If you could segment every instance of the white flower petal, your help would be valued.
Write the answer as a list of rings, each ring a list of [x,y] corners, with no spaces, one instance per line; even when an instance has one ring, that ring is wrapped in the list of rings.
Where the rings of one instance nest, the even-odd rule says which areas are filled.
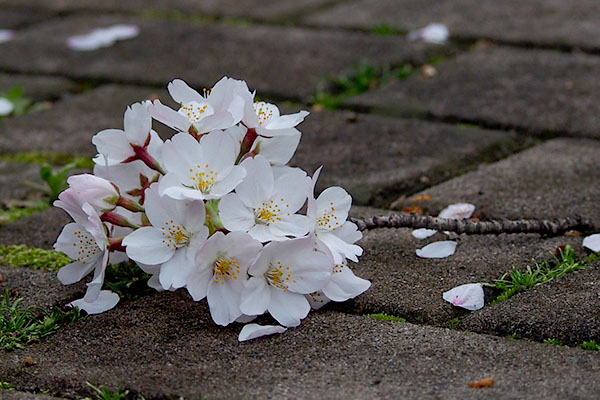
[[[584,238],[582,246],[587,248],[593,251],[594,252],[600,252],[600,233],[596,234],[594,234]]]
[[[98,314],[109,310],[116,306],[120,299],[117,294],[107,290],[102,290],[96,300],[92,302],[87,302],[82,299],[76,300],[68,304],[68,306],[77,307],[81,310],[85,311],[89,314]]]
[[[425,239],[433,235],[439,231],[437,231],[432,229],[420,228],[422,229],[417,229],[413,230],[412,234],[414,238],[421,239]]]
[[[471,284],[465,284],[461,285],[443,293],[443,299],[449,302],[455,306],[461,307],[471,311],[481,309],[484,304],[484,292],[481,283],[473,283]]]
[[[173,256],[175,249],[168,246],[160,229],[148,226],[140,228],[126,236],[122,242],[126,249],[127,255],[134,260],[146,264],[153,265],[160,264],[167,261]]]
[[[457,243],[453,241],[437,241],[439,242],[434,242],[426,246],[421,249],[417,249],[416,252],[417,256],[424,258],[444,258],[453,255],[455,251]]]
[[[474,205],[467,203],[459,203],[450,205],[441,211],[438,216],[439,218],[454,219],[467,219],[472,216],[475,209]]]
[[[425,27],[414,31],[411,31],[408,35],[408,40],[412,41],[417,40],[422,40],[428,43],[442,44],[446,42],[449,36],[449,31],[447,27],[443,24],[437,23],[431,23]]]
[[[15,37],[15,35],[14,31],[6,29],[0,29],[0,43],[2,43],[11,40]]]
[[[295,327],[300,325],[302,319],[307,316],[311,308],[308,301],[303,294],[288,292],[284,292],[281,290],[271,290],[271,301],[268,308],[268,312],[282,325],[288,327]]]
[[[194,101],[202,101],[203,99],[201,95],[196,91],[187,85],[187,83],[180,79],[176,79],[168,84],[167,88],[171,96],[176,102],[181,103],[188,103]]]
[[[244,325],[239,335],[238,339],[240,342],[249,340],[257,338],[262,336],[271,335],[277,333],[281,333],[286,332],[287,328],[281,326],[271,325],[260,325],[253,323]]]
[[[116,41],[133,38],[139,34],[139,28],[134,25],[116,25],[105,28],[102,28],[94,30],[86,34],[80,35],[72,36],[67,39],[67,46],[73,50],[80,51],[90,51],[105,47],[112,46]]]
[[[153,118],[169,127],[182,132],[186,132],[189,128],[191,123],[186,117],[174,110],[164,105],[157,99],[152,102],[146,102],[146,106],[148,111]]]
[[[223,224],[226,229],[230,231],[241,231],[246,232],[252,228],[255,224],[255,219],[254,214],[251,209],[250,209],[244,205],[237,194],[232,193],[223,197],[219,202],[219,213]]]
[[[5,116],[10,114],[13,112],[14,108],[13,103],[6,99],[7,98],[0,97],[0,116]]]

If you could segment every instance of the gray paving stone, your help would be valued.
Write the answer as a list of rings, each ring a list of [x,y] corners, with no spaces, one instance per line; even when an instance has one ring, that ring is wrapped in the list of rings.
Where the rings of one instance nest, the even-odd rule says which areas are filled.
[[[17,118],[12,118],[0,120],[0,153],[23,152],[35,150],[62,153],[68,153],[91,156],[95,155],[95,149],[91,142],[92,136],[101,130],[109,128],[123,129],[123,115],[127,106],[135,102],[147,99],[154,95],[160,94],[162,98],[167,97],[164,90],[111,85],[107,85],[83,94],[70,97],[54,104],[51,109],[30,114]]]
[[[492,282],[514,267],[521,268],[551,257],[559,245],[570,244],[575,248],[581,249],[580,238],[564,237],[545,239],[533,234],[525,235],[462,235],[451,239],[458,241],[456,253],[448,258],[440,259],[422,259],[415,254],[415,250],[437,240],[450,240],[442,232],[425,241],[413,238],[409,229],[381,229],[364,233],[364,238],[359,242],[364,252],[358,264],[353,264],[352,268],[356,275],[371,281],[372,287],[362,295],[345,303],[331,304],[331,308],[347,312],[360,314],[385,313],[405,318],[410,322],[443,326],[453,319],[467,314],[470,312],[452,306],[441,298],[443,292],[465,283]],[[486,290],[486,302],[493,300],[495,294],[491,291]],[[366,212],[356,208],[353,214],[358,216]],[[366,214],[382,214],[374,210]]]
[[[0,93],[7,91],[16,86],[21,87],[25,96],[33,100],[51,100],[56,99],[63,95],[77,90],[78,86],[73,82],[63,78],[26,75],[12,74],[0,74]]]
[[[600,178],[600,142],[586,139],[555,139],[512,156],[499,162],[484,166],[475,171],[456,178],[419,193],[430,195],[432,199],[418,203],[433,216],[450,203],[467,202],[476,205],[475,215],[483,219],[506,218],[512,219],[525,218],[555,218],[579,215],[590,218],[596,226],[600,226],[600,189],[597,183]]]
[[[524,145],[514,133],[486,130],[449,125],[373,116],[361,114],[334,112],[315,112],[310,114],[299,128],[304,133],[293,162],[311,173],[321,165],[325,166],[320,177],[320,186],[341,185],[352,194],[355,204],[384,204],[404,193],[413,193],[427,186],[445,179],[484,160],[497,158]]]
[[[310,98],[326,76],[348,72],[363,58],[379,64],[400,63],[406,60],[423,61],[446,50],[438,47],[412,43],[396,38],[384,38],[362,33],[307,29],[278,26],[246,26],[219,24],[199,24],[107,15],[101,16],[76,16],[42,24],[28,30],[14,40],[3,44],[0,67],[19,71],[58,74],[78,78],[150,84],[164,87],[171,79],[179,77],[198,87],[209,87],[225,75],[247,80],[250,87],[264,97],[273,94],[287,98]],[[77,52],[66,47],[65,42],[69,36],[88,32],[92,29],[117,23],[134,23],[140,25],[141,33],[136,38],[119,42],[111,47],[89,52]],[[20,55],[24,53],[35,54],[27,63],[22,63]]]
[[[438,73],[427,80],[415,75],[403,81],[395,81],[381,88],[353,98],[347,103],[356,106],[378,109],[397,114],[430,114],[436,117],[481,123],[491,126],[516,127],[531,132],[543,134],[549,133],[600,137],[600,114],[597,106],[596,95],[600,89],[600,80],[593,78],[600,73],[600,59],[590,55],[496,47],[483,50],[473,51],[436,66]]]
[[[81,282],[68,286],[62,285],[56,276],[56,272],[37,270],[25,267],[16,267],[0,265],[0,270],[3,280],[0,284],[0,290],[3,296],[5,290],[9,289],[11,298],[23,298],[21,305],[25,307],[42,307],[46,309],[52,308],[53,306],[62,307],[69,302],[82,297],[85,293],[86,288],[85,282]]]
[[[591,269],[571,273],[553,281],[525,292],[519,293],[506,301],[468,315],[457,325],[457,329],[465,329],[476,332],[492,332],[496,334],[516,335],[542,341],[546,339],[557,339],[568,345],[579,345],[585,341],[594,340],[600,343],[600,264],[596,263]]]
[[[332,312],[314,312],[299,327],[277,336],[241,344],[236,341],[240,325],[227,328],[216,327],[211,321],[204,303],[194,304],[183,292],[150,295],[136,302],[125,302],[111,312],[87,318],[64,328],[52,337],[17,351],[0,353],[0,372],[3,378],[21,390],[36,387],[68,397],[90,393],[84,382],[99,382],[113,389],[121,383],[133,393],[143,394],[147,398],[248,398],[326,398],[331,399],[362,398],[533,398],[598,397],[600,390],[595,378],[600,371],[600,354],[580,350],[401,323],[393,323]],[[486,377],[497,379],[493,388],[470,389],[466,383]],[[24,367],[21,360],[28,355],[38,363],[32,367]]]
[[[40,185],[44,182],[40,179],[40,166],[37,165],[13,162],[8,162],[0,161],[0,207],[8,208],[16,203],[22,203],[26,201],[33,201],[42,199],[44,196],[44,192],[27,185],[31,183]]]
[[[239,17],[263,20],[296,19],[298,16],[325,5],[332,3],[332,0],[205,0],[201,1],[189,0],[155,0],[151,2],[140,0],[119,1],[113,0],[98,2],[94,1],[60,0],[49,2],[41,0],[2,0],[3,4],[21,7],[26,5],[40,9],[59,11],[80,11],[84,10],[91,11],[127,11],[131,12],[150,11],[157,14],[177,11],[189,14],[205,14],[218,16]]]
[[[3,400],[60,400],[59,398],[40,394],[29,393],[9,390],[0,391],[0,395]]]
[[[472,39],[483,38],[521,44],[532,44],[552,46],[570,46],[596,49],[600,47],[600,16],[600,4],[593,0],[581,0],[574,2],[538,0],[521,1],[517,0],[509,0],[499,3],[493,0],[357,0],[343,3],[329,10],[317,13],[306,18],[305,22],[322,26],[369,29],[379,26],[386,26],[402,31],[417,29],[433,22],[443,23],[448,25],[452,37]]]
[[[51,17],[54,13],[46,11],[43,11],[38,8],[10,9],[3,8],[0,11],[0,29],[17,29],[45,19]],[[4,5],[2,0],[1,5]]]
[[[10,223],[0,225],[0,244],[7,245],[24,245],[47,249],[51,249],[62,229],[71,219],[65,211],[53,207],[40,213],[35,214]]]

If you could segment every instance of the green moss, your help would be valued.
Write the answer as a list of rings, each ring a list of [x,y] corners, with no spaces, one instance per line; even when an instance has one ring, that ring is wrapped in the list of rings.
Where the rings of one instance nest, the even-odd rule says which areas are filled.
[[[52,250],[47,250],[20,245],[9,245],[11,246],[0,245],[0,264],[9,265],[16,267],[27,267],[35,269],[39,269],[52,271],[56,271],[62,267],[72,262],[65,254]]]
[[[585,350],[600,351],[600,344],[595,341],[596,340],[592,340],[590,341],[586,341],[582,343],[580,347]]]
[[[9,383],[0,381],[0,390],[15,390],[15,388],[11,385]]]
[[[379,23],[372,28],[372,32],[376,34],[376,35],[385,36],[390,36],[394,35],[402,33],[401,32],[389,26],[388,24],[384,23]]]
[[[558,346],[562,346],[563,344],[561,340],[557,339],[552,339],[548,338],[550,339],[545,339],[543,342],[547,344],[550,344]]]
[[[406,319],[401,317],[394,316],[383,313],[378,313],[374,314],[365,314],[364,317],[372,318],[374,319],[387,321],[398,322],[406,322]]]
[[[46,200],[40,200],[35,202],[34,202],[27,206],[23,207],[12,207],[4,210],[0,210],[0,224],[9,222],[14,221],[47,209],[51,206]]]

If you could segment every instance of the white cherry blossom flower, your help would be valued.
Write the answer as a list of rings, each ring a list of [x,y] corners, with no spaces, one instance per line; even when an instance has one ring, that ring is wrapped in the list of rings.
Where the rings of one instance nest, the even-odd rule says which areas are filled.
[[[119,198],[120,194],[112,183],[107,180],[97,176],[89,174],[72,175],[66,180],[70,187],[64,192],[73,192],[74,196],[79,197],[82,204],[86,202],[93,206],[97,210],[102,211],[111,210],[115,208]]]
[[[226,129],[238,123],[242,119],[244,107],[244,100],[242,93],[249,92],[245,82],[226,77],[223,77],[211,90],[202,95],[187,85],[183,80],[177,79],[169,83],[168,90],[173,99],[181,105],[178,112],[164,105],[158,99],[145,104],[153,118],[168,126],[181,132],[188,132],[192,126],[196,133],[205,133],[220,129]]]
[[[112,46],[116,41],[130,39],[136,37],[139,33],[139,27],[135,25],[120,24],[104,28],[96,29],[86,34],[69,37],[66,42],[68,47],[77,51],[92,51],[100,48]]]
[[[187,278],[194,266],[194,258],[197,250],[208,237],[208,228],[204,225],[206,212],[203,201],[177,200],[159,196],[157,185],[153,184],[146,192],[146,214],[152,226],[144,226],[127,235],[122,242],[126,249],[127,255],[132,259],[148,265],[161,265],[159,276],[159,282],[164,289],[177,288],[183,287],[186,283]]]
[[[481,283],[474,283],[470,284],[463,284],[443,293],[443,299],[451,303],[452,305],[464,308],[472,311],[480,309],[484,306],[484,292]]]
[[[14,106],[12,102],[7,99],[3,97],[0,97],[0,116],[5,116],[9,115],[13,112],[14,108]]]
[[[246,177],[246,170],[241,166],[234,165],[236,157],[235,143],[230,135],[222,131],[215,131],[205,136],[198,142],[190,135],[186,133],[180,133],[175,135],[163,145],[163,159],[168,172],[159,182],[159,191],[161,195],[166,195],[175,199],[190,199],[203,200],[218,199],[230,192]]]
[[[355,297],[361,294],[370,288],[371,284],[369,281],[356,276],[348,266],[346,260],[340,264],[336,264],[333,269],[330,281],[321,291],[314,292],[306,295],[306,297],[313,309],[319,309],[330,301],[342,302]]]
[[[263,248],[261,243],[255,240],[247,233],[237,232],[231,232],[226,235],[221,232],[215,232],[196,253],[195,264],[187,280],[187,289],[194,300],[198,301],[206,297],[209,305],[211,315],[215,323],[225,326],[234,321],[242,315],[240,308],[241,295],[247,278],[247,271],[251,263]]]
[[[352,201],[351,197],[345,190],[340,187],[329,187],[322,192],[316,200],[314,197],[314,191],[321,169],[320,167],[313,175],[311,192],[308,198],[308,202],[307,215],[311,222],[311,232],[315,233],[318,239],[324,243],[332,253],[334,260],[337,264],[341,264],[345,258],[349,259],[356,262],[362,253],[362,249],[354,243],[362,238],[362,234],[354,223],[347,220]]]
[[[293,114],[285,115],[280,115],[280,111],[276,105],[262,101],[257,101],[252,104],[252,99],[246,98],[245,103],[244,116],[242,121],[246,127],[254,129],[258,135],[269,137],[287,135],[294,135],[297,131],[295,127],[302,122],[309,112],[304,110]]]
[[[240,309],[245,315],[259,315],[267,311],[282,325],[286,327],[297,327],[310,310],[310,304],[304,295],[323,289],[329,282],[333,265],[333,261],[330,255],[317,249],[314,236],[280,242],[275,241],[266,245],[248,272],[250,276],[243,294]]]
[[[68,224],[64,227],[54,246],[55,250],[62,252],[75,261],[61,268],[58,273],[58,279],[65,285],[72,284],[81,280],[94,269],[94,279],[89,283],[84,300],[89,303],[94,301],[98,298],[104,280],[104,276],[109,257],[108,240],[104,227],[95,209],[87,203],[83,203],[82,210],[87,216],[87,220]]]
[[[310,181],[304,172],[298,169],[294,169],[276,178],[268,161],[262,155],[244,160],[241,165],[246,168],[247,176],[245,180],[237,186],[236,193],[229,194],[222,198],[219,204],[219,211],[224,227],[230,231],[239,231],[248,232],[254,239],[264,242],[275,240],[285,240],[287,236],[299,237],[309,232],[309,221],[306,216],[295,214],[306,202],[307,191]]]

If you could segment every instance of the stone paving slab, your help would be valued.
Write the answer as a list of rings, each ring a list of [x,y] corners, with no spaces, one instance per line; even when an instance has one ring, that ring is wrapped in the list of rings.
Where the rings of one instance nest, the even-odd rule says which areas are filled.
[[[216,398],[324,398],[333,399],[360,398],[533,398],[598,397],[600,390],[595,379],[600,371],[599,353],[442,329],[382,321],[332,312],[314,312],[300,326],[281,335],[240,344],[237,340],[240,325],[224,328],[213,325],[204,303],[194,304],[184,292],[174,293],[159,293],[134,302],[125,302],[111,312],[91,317],[65,327],[56,334],[23,350],[0,353],[0,375],[20,390],[39,388],[68,397],[89,393],[85,381],[116,387],[121,383],[133,393],[139,393],[149,398],[185,399]],[[487,377],[495,378],[496,385],[483,389],[468,388],[467,383]],[[26,368],[21,361],[24,356],[31,357],[38,363]]]
[[[452,319],[466,315],[468,311],[454,307],[442,299],[443,292],[465,283],[492,282],[514,267],[523,268],[551,257],[559,245],[570,244],[577,249],[581,249],[580,238],[564,237],[545,239],[533,234],[523,235],[463,235],[452,238],[458,241],[456,253],[448,258],[440,259],[422,259],[415,254],[415,250],[437,240],[448,240],[448,237],[440,233],[427,240],[419,240],[413,237],[409,229],[381,229],[364,233],[364,237],[359,243],[364,251],[359,263],[351,266],[356,275],[371,281],[372,287],[362,295],[348,302],[335,304],[328,307],[346,312],[363,314],[376,313],[384,313],[405,318],[410,322],[446,326]],[[494,299],[494,292],[486,290],[486,303]]]
[[[0,391],[0,395],[3,400],[62,400],[52,396],[48,396],[41,394],[37,394],[7,390],[3,390],[5,391]]]
[[[63,95],[77,90],[78,86],[73,82],[63,78],[26,75],[12,74],[0,74],[0,93],[7,91],[16,86],[21,87],[25,96],[33,100],[52,100],[60,97]]]
[[[316,8],[320,8],[333,2],[332,0],[205,0],[201,1],[191,0],[156,0],[152,1],[138,0],[121,1],[111,0],[99,2],[88,0],[54,0],[50,2],[42,0],[2,0],[0,3],[17,7],[28,6],[41,9],[66,12],[79,11],[106,11],[111,12],[120,11],[139,12],[143,10],[157,13],[178,11],[187,14],[205,14],[219,16],[239,17],[265,20],[297,19],[297,15],[302,15]]]
[[[225,75],[247,80],[249,86],[263,96],[274,94],[284,97],[309,99],[327,75],[335,75],[351,71],[354,65],[365,59],[377,64],[401,63],[411,60],[418,63],[449,50],[434,46],[408,42],[402,39],[376,36],[362,33],[322,30],[317,31],[291,27],[258,25],[250,26],[178,22],[110,15],[98,16],[75,16],[41,24],[24,32],[16,39],[3,44],[0,68],[31,73],[51,73],[83,79],[94,79],[164,86],[173,78],[181,78],[196,87],[209,87]],[[141,33],[136,38],[119,42],[111,47],[89,52],[77,52],[66,47],[65,41],[69,36],[86,33],[93,29],[118,23],[132,23],[140,25]],[[20,56],[24,53],[36,54],[24,64]]]
[[[487,126],[513,127],[544,135],[548,133],[600,137],[600,109],[596,98],[600,88],[600,80],[594,78],[600,74],[600,58],[589,55],[538,50],[526,50],[493,46],[488,49],[468,52],[437,66],[437,74],[427,80],[415,75],[401,81],[394,81],[389,84],[351,99],[347,104],[358,107],[377,109],[396,114],[427,114],[446,119],[481,123]]]
[[[135,102],[144,100],[156,95],[166,98],[166,91],[157,89],[110,85],[106,85],[81,95],[73,96],[55,104],[51,109],[15,118],[0,120],[0,153],[15,152],[23,152],[35,150],[93,156],[96,153],[91,141],[93,135],[103,129],[112,128],[123,129],[123,115],[127,106]]]
[[[51,249],[62,229],[66,224],[73,221],[64,210],[52,207],[40,213],[35,214],[10,223],[0,225],[0,244],[7,245],[24,245],[46,249]]]
[[[300,166],[310,173],[323,164],[324,168],[320,178],[320,186],[340,185],[351,193],[355,204],[384,204],[404,193],[413,193],[427,186],[448,178],[461,171],[489,159],[498,158],[523,146],[516,134],[468,127],[390,118],[362,114],[335,112],[312,112],[299,128],[304,133],[292,163]],[[445,148],[441,154],[439,148]]]
[[[420,28],[434,22],[442,23],[448,26],[452,37],[467,39],[484,38],[518,44],[579,47],[594,49],[600,48],[600,4],[593,0],[564,1],[530,0],[525,2],[517,0],[505,0],[500,3],[494,0],[360,0],[345,2],[331,9],[308,16],[304,21],[312,25],[366,29],[373,29],[379,26],[385,26],[402,31],[408,31]]]
[[[556,280],[528,291],[522,292],[503,302],[493,306],[468,315],[457,324],[456,328],[479,332],[492,332],[496,334],[514,335],[542,341],[546,339],[559,339],[565,344],[577,346],[585,341],[594,340],[600,343],[600,264],[596,263],[591,269],[580,271],[566,275]]]
[[[45,195],[42,191],[27,185],[27,183],[32,183],[40,185],[44,182],[40,178],[40,165],[0,161],[0,208],[13,206],[17,203],[21,203],[25,201],[33,201],[42,199]]]
[[[17,29],[40,21],[50,17],[55,13],[40,10],[39,8],[9,9],[4,8],[4,1],[0,1],[0,19],[0,29]]]
[[[432,197],[418,204],[434,216],[449,204],[463,202],[474,204],[476,208],[474,215],[483,219],[506,218],[512,219],[525,218],[555,218],[579,215],[590,218],[596,226],[600,226],[600,188],[598,184],[600,177],[600,142],[586,139],[555,139],[469,173],[426,190],[416,195],[427,194]]]
[[[16,267],[0,265],[0,274],[4,278],[0,285],[0,292],[3,296],[5,290],[10,289],[11,298],[23,298],[21,305],[27,307],[41,307],[48,309],[54,306],[62,307],[69,302],[81,297],[85,294],[86,286],[84,281],[68,286],[62,285],[56,276],[56,272],[52,272],[41,270],[36,270],[25,267]]]

